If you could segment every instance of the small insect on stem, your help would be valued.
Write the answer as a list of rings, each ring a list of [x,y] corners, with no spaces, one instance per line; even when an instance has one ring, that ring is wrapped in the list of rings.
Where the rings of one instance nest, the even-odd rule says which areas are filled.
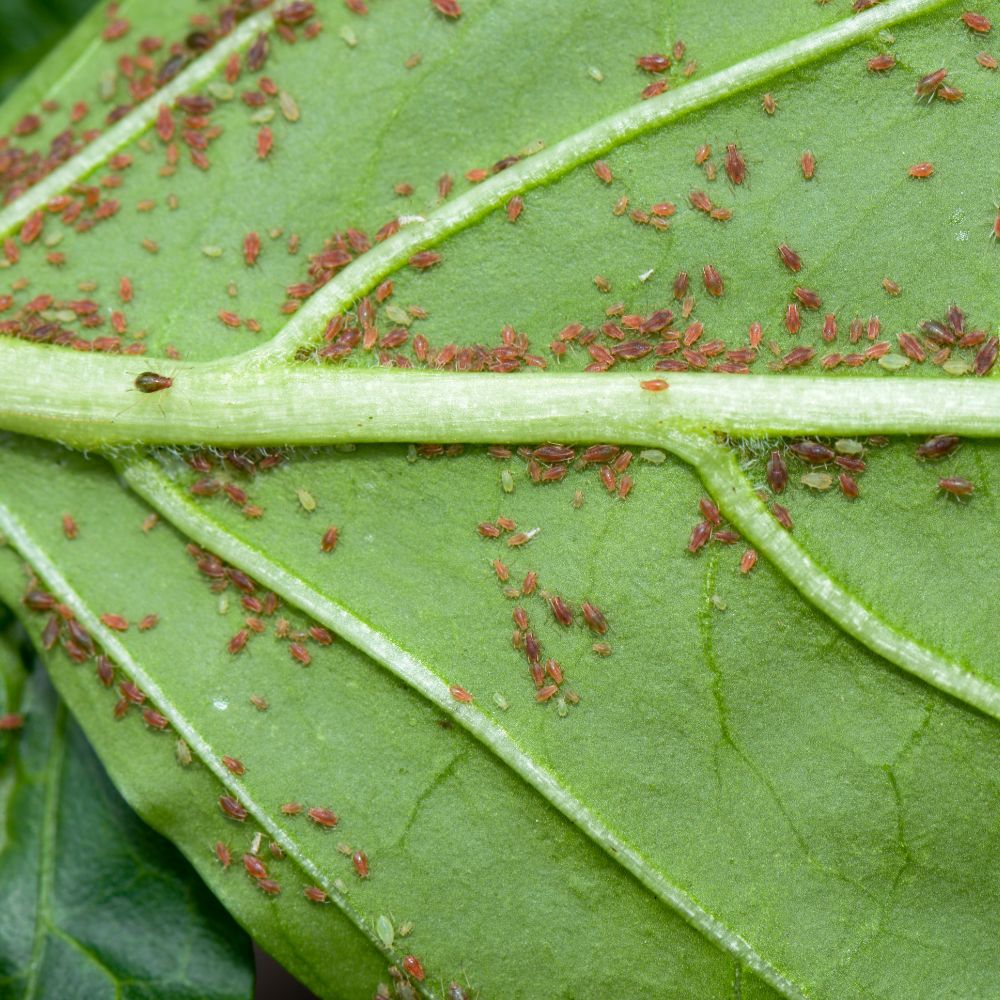
[[[669,388],[669,383],[662,379],[653,379],[640,382],[640,387],[644,390],[652,392],[660,392]]]
[[[173,385],[173,378],[149,371],[138,374],[134,381],[135,388],[142,393],[152,393],[168,389]]]

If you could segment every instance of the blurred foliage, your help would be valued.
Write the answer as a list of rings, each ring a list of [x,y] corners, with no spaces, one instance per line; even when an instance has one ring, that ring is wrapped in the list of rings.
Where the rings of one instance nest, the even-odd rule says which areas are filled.
[[[0,0],[0,99],[6,96],[23,76],[27,74],[94,4],[95,0]]]

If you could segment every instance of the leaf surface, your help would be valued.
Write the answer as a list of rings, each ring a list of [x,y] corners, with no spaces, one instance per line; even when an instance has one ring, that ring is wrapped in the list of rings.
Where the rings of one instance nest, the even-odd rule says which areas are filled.
[[[124,115],[94,155],[133,151],[122,185],[133,199],[94,233],[67,231],[57,245],[69,264],[40,272],[42,245],[29,246],[11,273],[43,273],[47,291],[67,299],[84,276],[104,310],[121,308],[133,336],[176,381],[168,393],[126,397],[134,372],[92,356],[59,425],[70,439],[83,418],[144,428],[157,440],[189,442],[184,426],[205,427],[227,442],[273,419],[272,443],[339,439],[338,397],[358,384],[379,431],[357,424],[346,436],[409,441],[447,410],[439,440],[489,440],[490,425],[519,433],[493,374],[418,413],[394,408],[410,375],[385,372],[362,384],[339,378],[339,369],[419,363],[418,333],[430,351],[469,348],[444,367],[484,368],[504,323],[527,335],[517,357],[531,352],[564,377],[601,357],[563,329],[577,323],[609,351],[632,339],[656,350],[615,367],[648,370],[659,357],[707,368],[746,348],[749,323],[763,324],[763,346],[717,395],[737,458],[692,421],[683,437],[644,414],[608,423],[619,443],[666,448],[690,463],[634,460],[627,502],[607,493],[593,469],[572,468],[561,483],[534,486],[517,456],[498,464],[476,449],[449,458],[398,446],[293,453],[277,471],[250,479],[218,460],[210,476],[246,492],[265,516],[250,520],[223,497],[192,499],[193,473],[167,452],[153,464],[118,456],[126,481],[186,533],[356,644],[354,702],[306,680],[295,721],[269,733],[270,760],[325,744],[296,728],[315,704],[361,719],[421,711],[455,717],[472,787],[493,789],[520,818],[533,809],[600,872],[608,864],[583,835],[618,859],[616,926],[660,926],[670,955],[683,989],[732,977],[731,959],[707,958],[676,914],[788,996],[911,996],[933,981],[968,996],[987,992],[996,900],[981,872],[993,870],[995,722],[1000,709],[996,656],[980,613],[965,613],[953,558],[987,603],[995,590],[991,442],[968,442],[940,463],[914,460],[915,441],[859,442],[866,465],[859,501],[802,482],[813,470],[773,437],[774,430],[828,431],[927,429],[950,418],[995,436],[992,385],[969,371],[993,331],[992,174],[974,139],[990,132],[997,77],[974,58],[991,40],[968,31],[955,4],[897,0],[855,19],[839,6],[775,3],[730,18],[703,4],[636,4],[595,12],[573,5],[473,4],[452,24],[425,5],[378,5],[367,18],[325,6],[323,34],[292,47],[274,40],[266,69],[287,98],[266,101],[275,149],[254,153],[264,117],[218,85],[229,37],[183,70],[213,95],[211,169],[162,160],[166,144],[144,130],[159,98]],[[429,879],[407,843],[382,909],[334,917],[339,955],[359,954],[353,986],[403,953],[378,954],[371,923],[397,892],[429,931],[423,951],[444,982],[466,967],[473,985],[505,996],[501,956],[462,952],[443,902],[461,894],[446,863]],[[86,607],[100,614],[105,574],[59,541],[57,509],[35,510],[43,470],[64,459],[11,438],[2,498],[23,550],[38,545]],[[246,724],[220,730],[200,666],[184,665],[160,632],[133,660],[208,747],[248,739]],[[580,388],[575,428],[553,374],[509,383],[523,414],[519,443],[546,438],[589,444],[613,393]],[[438,734],[400,737],[399,752],[423,768],[404,788],[371,762],[372,732],[340,723],[357,741],[356,784],[333,785],[374,827],[388,823],[365,789],[374,786],[416,803],[434,786]],[[580,702],[537,703],[523,655],[511,647],[513,607],[489,562],[508,562],[513,585],[535,568],[543,590],[522,600],[545,654],[559,659]],[[287,917],[215,876],[212,886],[286,963],[333,996],[339,987],[306,946],[301,899]],[[958,303],[982,338],[921,363],[903,356],[896,337]],[[711,544],[695,558],[685,551],[702,493],[697,476],[763,559],[748,577],[736,569],[744,547]],[[585,919],[567,903],[565,963],[524,973],[524,997],[595,976],[580,956]],[[363,332],[358,299],[391,277],[393,292],[375,311],[376,343],[323,357],[323,331],[338,313]],[[668,51],[679,34],[698,67],[689,78],[673,67],[667,94],[635,104],[651,76],[634,67],[638,53]],[[792,483],[781,497],[796,525],[785,535],[755,495],[772,448],[785,450]],[[690,272],[693,313],[662,331],[635,331],[622,316],[683,309],[671,290],[678,270]],[[64,504],[93,476],[95,511],[124,504],[106,470],[60,467]],[[964,100],[914,100],[916,80],[939,66],[950,67]],[[521,549],[476,536],[476,524],[503,516],[536,535]],[[824,305],[792,336],[783,321],[795,287],[818,290]],[[187,607],[197,578],[181,561],[155,593],[168,605]],[[207,613],[198,621],[213,671],[230,673],[221,621]],[[331,881],[344,858],[302,844],[295,871]],[[167,808],[154,820],[208,868],[209,809],[196,847]],[[402,230],[365,254],[332,231],[374,230],[396,217]],[[824,374],[844,397],[803,379],[832,351],[862,359]],[[700,374],[680,372],[662,398],[683,415]],[[465,826],[429,840],[446,861],[469,850]],[[738,410],[745,378],[749,400],[773,393],[780,422]],[[245,653],[288,666],[288,644],[270,645],[272,625]],[[115,567],[149,561],[138,537],[109,546]],[[957,474],[976,481],[970,502],[939,494],[936,480]],[[581,625],[582,602],[597,603],[611,624],[605,641]],[[641,964],[625,958],[610,980],[649,989]],[[572,628],[558,626],[543,595],[562,595],[575,613]],[[731,142],[747,163],[744,183],[727,181],[726,148]],[[733,215],[716,221],[689,204],[696,189]],[[315,253],[341,248],[356,260],[317,272]],[[412,253],[432,249],[443,259],[425,272],[403,266]],[[488,898],[485,850],[465,895]],[[725,294],[707,295],[700,276],[709,263],[723,274]],[[519,156],[478,187],[460,175]],[[876,53],[892,53],[897,66],[885,75],[865,69]],[[779,242],[802,254],[801,274],[781,266]],[[663,230],[648,222],[652,205],[677,206]],[[247,265],[243,239],[260,234],[260,258]],[[827,309],[837,317],[836,342],[820,337]],[[800,371],[788,352],[807,345],[816,353]],[[134,301],[114,302],[123,275],[135,285]],[[612,179],[604,185],[587,161],[604,156]],[[342,532],[335,552],[320,551],[330,524]],[[692,159],[707,142],[716,179]],[[59,399],[29,418],[41,434]],[[518,195],[525,209],[512,225],[502,207]],[[525,886],[540,866],[535,857],[510,884]],[[934,161],[933,178],[908,176],[918,161]],[[286,920],[295,922],[283,950],[271,944]],[[819,164],[808,180],[799,161],[808,148]],[[454,175],[456,193],[441,199],[438,177]],[[80,64],[97,81],[105,52]],[[472,706],[454,701],[452,684],[472,692]],[[276,795],[255,819],[274,824]],[[467,938],[483,949],[487,917]],[[508,935],[530,923],[521,913],[504,926]],[[760,106],[766,88],[778,104],[772,116]],[[17,289],[15,309],[42,289]],[[553,879],[574,865],[551,857]],[[919,332],[928,359],[941,346]],[[55,60],[38,80],[61,80]],[[0,218],[17,226],[18,200]]]
[[[98,760],[40,669],[25,677],[17,648],[5,638],[0,645],[0,678],[11,701],[0,701],[0,713],[16,711],[24,717],[23,730],[1,733],[0,754],[0,815],[4,830],[0,843],[0,990],[6,997],[120,997],[235,998],[252,996],[252,955],[249,941],[190,870],[174,848],[140,822],[111,786]]]

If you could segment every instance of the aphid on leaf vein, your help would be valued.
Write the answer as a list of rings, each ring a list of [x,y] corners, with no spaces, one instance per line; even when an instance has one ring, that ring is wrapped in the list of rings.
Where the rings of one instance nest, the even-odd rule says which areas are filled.
[[[156,373],[147,371],[139,374],[134,381],[134,385],[137,390],[143,393],[153,393],[165,390],[171,387],[173,383],[173,378]]]

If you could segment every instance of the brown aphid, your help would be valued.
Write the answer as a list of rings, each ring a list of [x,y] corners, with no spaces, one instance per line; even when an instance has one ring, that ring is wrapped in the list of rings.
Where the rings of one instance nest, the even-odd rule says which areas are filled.
[[[777,106],[774,96],[770,92],[763,94],[762,101],[762,106],[764,111],[770,116],[776,112]]]
[[[976,54],[976,60],[979,65],[987,70],[996,71],[1000,66],[1000,62],[992,55],[984,51]]]
[[[972,494],[975,488],[973,482],[961,477],[946,477],[938,480],[938,489],[957,497],[968,496]]]
[[[291,816],[297,815],[301,813],[303,808],[300,803],[294,802],[290,802],[281,805],[280,809],[283,814]]]
[[[239,759],[228,756],[222,756],[220,759],[224,766],[232,773],[238,776],[242,776],[245,772],[245,765]]]
[[[520,196],[514,196],[508,203],[506,207],[506,213],[509,222],[514,223],[520,216],[524,207],[524,199]]]
[[[62,527],[65,537],[69,540],[75,540],[78,534],[78,525],[74,518],[69,514],[62,515]]]
[[[409,267],[419,271],[423,271],[435,266],[442,260],[442,255],[435,251],[428,250],[417,253],[408,260]]]
[[[245,236],[243,243],[243,250],[245,262],[249,266],[253,266],[258,258],[261,247],[261,240],[258,233],[252,231]]]
[[[673,295],[676,301],[681,301],[686,296],[689,288],[689,277],[687,272],[682,270],[678,272],[673,283]],[[998,214],[998,225],[1000,225],[1000,214]]]
[[[820,296],[813,290],[798,286],[794,288],[793,293],[804,308],[813,309],[820,309],[822,302]]]
[[[725,167],[727,175],[734,185],[741,185],[745,180],[747,171],[745,160],[735,144],[731,143],[726,146]]]
[[[922,363],[926,356],[923,347],[917,339],[911,334],[907,332],[900,332],[897,337],[901,352],[915,362]]]
[[[107,627],[115,631],[122,632],[127,631],[129,627],[129,621],[120,615],[112,613],[105,613],[100,616],[100,621]]]
[[[368,858],[364,851],[355,851],[352,855],[352,863],[357,875],[361,879],[368,879],[370,872]]]
[[[960,437],[953,435],[936,435],[916,447],[916,458],[924,460],[936,460],[952,454],[960,444]]]
[[[259,694],[252,694],[249,699],[251,703],[258,711],[267,711],[270,707],[267,699]]]
[[[541,647],[534,633],[530,632],[525,632],[522,638],[523,647],[526,657],[530,663],[538,663],[541,655]]]
[[[502,563],[499,559],[494,559],[491,564],[498,579],[502,583],[506,583],[509,579],[509,569],[506,564]]]
[[[233,797],[226,795],[221,795],[218,801],[220,808],[227,816],[237,821],[242,822],[246,820],[248,813],[246,809]]]
[[[663,73],[669,70],[672,64],[671,57],[665,54],[659,53],[652,53],[654,54],[643,55],[636,58],[636,66],[645,71],[651,73]]]
[[[947,76],[948,72],[947,68],[941,68],[922,77],[915,86],[915,95],[918,97],[933,96],[939,88]]]
[[[611,655],[613,651],[611,645],[606,642],[597,642],[592,645],[592,651],[597,655],[603,657],[607,657]],[[571,697],[568,691],[566,695],[567,700],[574,704],[579,700],[578,696],[575,702]]]
[[[896,59],[890,54],[880,54],[868,60],[867,64],[867,68],[869,72],[881,73],[890,71],[896,66]]]
[[[228,651],[231,655],[235,655],[241,652],[246,645],[249,638],[249,630],[243,629],[236,633],[230,640],[227,647]]]
[[[669,83],[665,80],[661,79],[653,82],[648,85],[642,90],[640,95],[641,99],[646,100],[660,95],[669,89]]]
[[[662,379],[653,379],[640,382],[640,387],[644,390],[652,392],[661,392],[669,388],[669,383]]]
[[[698,552],[709,540],[711,536],[713,527],[711,523],[707,521],[701,521],[694,526],[691,532],[688,545],[688,551],[692,553]]]
[[[972,371],[975,376],[983,376],[989,374],[997,359],[1000,348],[1000,339],[996,336],[991,336],[983,345],[977,353],[973,363]]]
[[[537,690],[535,700],[540,703],[545,702],[549,700],[558,693],[559,687],[555,684],[550,684],[544,686]]]
[[[231,849],[224,843],[218,840],[214,847],[214,852],[218,860],[223,868],[228,868],[231,863]]]
[[[780,243],[777,248],[780,259],[787,269],[794,273],[800,272],[802,266],[802,262],[800,256],[786,244]]]
[[[783,505],[774,502],[771,509],[774,516],[783,527],[790,532],[793,528],[793,524],[790,513]]]
[[[440,13],[446,17],[456,19],[460,17],[462,12],[459,3],[455,0],[431,0],[433,7]]]
[[[699,147],[696,151],[694,158],[695,165],[701,166],[712,156],[712,149],[711,145],[706,143]]]
[[[698,211],[705,213],[711,213],[714,204],[706,193],[698,190],[692,190],[689,195],[689,201],[692,207]]]
[[[963,90],[943,83],[938,89],[935,96],[941,100],[950,103],[956,103],[964,99],[965,94]]]
[[[838,480],[841,490],[845,497],[851,500],[858,498],[860,494],[859,488],[857,482],[852,476],[845,472],[838,475]]]
[[[150,513],[143,521],[141,527],[144,534],[148,534],[159,522],[159,516],[155,513]]]
[[[538,577],[538,573],[535,571],[528,571],[525,576],[522,586],[522,595],[529,596],[534,593],[537,587]]]
[[[833,461],[836,456],[834,450],[818,442],[803,440],[789,443],[789,449],[801,459],[810,464],[825,464]]]
[[[709,264],[704,266],[703,271],[703,281],[707,292],[714,297],[721,297],[724,292],[724,282],[720,273],[714,265]]]
[[[911,166],[908,171],[910,177],[916,179],[925,179],[931,177],[934,173],[934,167],[932,163],[928,162],[921,162]]]
[[[776,494],[782,494],[788,482],[788,474],[786,465],[780,453],[775,450],[772,451],[766,466],[766,477],[770,488]]]
[[[304,897],[314,903],[322,904],[328,901],[327,893],[321,888],[314,886],[306,886],[303,890]]]
[[[887,294],[893,297],[897,297],[901,294],[902,290],[901,286],[896,282],[886,276],[882,281],[882,287]]]
[[[740,573],[747,574],[753,569],[757,562],[758,556],[756,550],[749,548],[743,554],[740,563]]]
[[[801,328],[801,319],[797,303],[793,302],[787,305],[784,321],[787,330],[790,335],[797,335]]]
[[[815,175],[816,161],[814,154],[807,150],[802,155],[800,162],[803,178],[808,181],[813,179]]]
[[[421,982],[425,980],[425,972],[419,958],[411,954],[404,956],[401,964],[405,972],[414,979]]]
[[[56,615],[51,615],[48,619],[41,634],[42,646],[44,650],[48,651],[53,648],[58,640],[61,626],[59,617]]]
[[[298,642],[291,642],[288,647],[289,653],[293,659],[305,666],[311,665],[311,655],[304,645]]]
[[[972,12],[966,12],[961,15],[961,20],[968,29],[976,33],[983,34],[990,33],[992,26],[990,20],[983,14]]]
[[[609,186],[613,180],[613,176],[610,166],[603,160],[594,161],[593,170],[598,179]]]
[[[597,607],[588,602],[584,602],[581,608],[584,620],[586,624],[591,631],[602,635],[607,632],[607,623],[604,615]]]
[[[134,381],[134,385],[137,390],[143,393],[152,393],[169,389],[173,383],[173,378],[156,373],[148,371],[139,374]]]
[[[339,540],[339,529],[335,526],[330,526],[326,531],[322,537],[320,546],[322,552],[327,553],[332,552],[335,548]]]
[[[274,880],[269,878],[262,878],[255,882],[258,888],[267,895],[276,895],[281,893],[281,885]]]
[[[471,703],[474,699],[472,694],[466,689],[459,685],[453,685],[448,689],[453,699],[461,703]]]
[[[255,879],[262,879],[268,877],[267,865],[252,853],[245,853],[242,858],[245,869],[250,876]]]
[[[339,821],[339,817],[329,809],[318,807],[310,807],[307,812],[308,818],[314,823],[325,828],[332,828],[336,826]]]
[[[553,615],[556,621],[565,627],[570,627],[573,623],[573,612],[567,603],[560,597],[556,595],[551,595],[548,600]]]

